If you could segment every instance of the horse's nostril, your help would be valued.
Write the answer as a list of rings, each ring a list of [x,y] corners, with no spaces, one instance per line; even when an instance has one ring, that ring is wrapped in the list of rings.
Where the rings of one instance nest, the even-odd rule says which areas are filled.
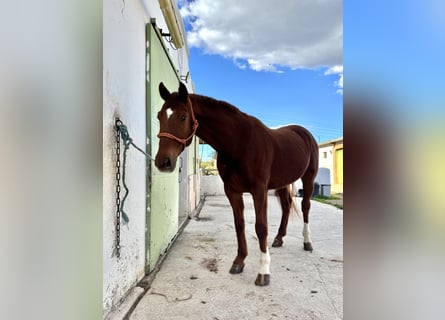
[[[169,158],[165,158],[163,163],[163,167],[167,169],[171,168],[171,162]]]

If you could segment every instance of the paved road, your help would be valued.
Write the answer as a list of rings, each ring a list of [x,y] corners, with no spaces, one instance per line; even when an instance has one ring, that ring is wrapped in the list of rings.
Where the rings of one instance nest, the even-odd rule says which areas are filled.
[[[244,272],[238,275],[228,273],[237,250],[231,207],[224,196],[207,197],[198,220],[191,220],[172,248],[152,284],[130,316],[131,320],[156,319],[208,319],[212,320],[239,319],[321,319],[334,320],[343,318],[343,211],[333,206],[312,201],[312,207],[310,219],[314,252],[308,253],[303,250],[302,218],[292,215],[289,222],[288,234],[284,239],[284,246],[280,248],[270,248],[271,256],[271,281],[268,287],[258,287],[254,285],[259,266],[259,248],[254,226],[255,218],[251,196],[245,195],[246,234],[249,251]],[[274,196],[269,196],[269,241],[270,245],[278,229],[281,213],[278,201]],[[297,197],[297,204],[302,200]]]

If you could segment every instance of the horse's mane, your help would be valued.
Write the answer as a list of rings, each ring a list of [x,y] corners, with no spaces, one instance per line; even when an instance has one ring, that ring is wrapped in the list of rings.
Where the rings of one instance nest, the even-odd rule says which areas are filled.
[[[243,117],[247,116],[250,117],[247,114],[239,110],[238,108],[227,102],[219,100],[206,96],[194,94],[189,94],[192,96],[196,97],[203,105],[212,106],[211,109],[213,110],[217,109],[220,110],[224,110],[224,112],[230,112]]]

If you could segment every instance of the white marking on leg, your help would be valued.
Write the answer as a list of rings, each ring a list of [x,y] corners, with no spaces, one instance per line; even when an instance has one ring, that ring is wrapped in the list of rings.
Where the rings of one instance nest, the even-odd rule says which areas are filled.
[[[174,112],[171,108],[167,108],[166,110],[167,118],[168,120]]]
[[[311,237],[311,233],[309,225],[309,223],[304,223],[303,234],[304,239],[304,243],[310,243],[312,242]]]
[[[269,250],[267,247],[266,252],[267,253],[260,252],[260,265],[259,274],[270,274],[270,264],[271,260],[269,252]]]

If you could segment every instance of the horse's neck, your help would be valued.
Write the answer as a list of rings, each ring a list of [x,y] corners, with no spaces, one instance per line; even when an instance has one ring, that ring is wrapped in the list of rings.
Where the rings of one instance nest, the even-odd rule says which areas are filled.
[[[196,135],[214,148],[218,153],[232,153],[236,150],[233,149],[233,142],[243,138],[246,124],[245,119],[246,115],[240,112],[239,113],[235,112],[225,105],[225,103],[203,96],[191,94],[190,96],[196,117],[198,120],[199,124]]]

